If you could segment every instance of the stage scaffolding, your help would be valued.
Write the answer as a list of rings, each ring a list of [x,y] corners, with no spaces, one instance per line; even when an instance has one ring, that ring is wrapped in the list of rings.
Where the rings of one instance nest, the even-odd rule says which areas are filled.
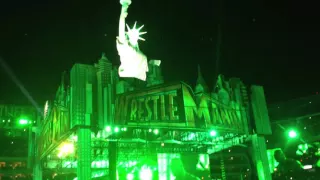
[[[90,131],[90,141],[82,141],[82,143],[91,143],[91,148],[90,153],[91,167],[83,167],[91,170],[92,177],[111,176],[113,171],[115,177],[120,176],[117,169],[126,168],[134,168],[140,160],[145,161],[152,159],[158,163],[159,172],[161,177],[167,176],[166,171],[169,167],[170,159],[180,156],[174,154],[190,154],[190,156],[198,154],[206,154],[220,151],[231,147],[235,145],[244,144],[248,137],[226,132],[217,136],[211,136],[209,131],[197,131],[189,129],[178,129],[160,128],[148,129],[146,128],[117,126],[111,127],[109,126],[104,129],[94,132]],[[63,157],[59,157],[59,147],[48,155],[44,163],[44,169],[51,170],[45,172],[52,172],[56,171],[68,174],[76,174],[79,164],[79,151],[82,147],[78,145],[80,136],[75,131],[65,142],[73,143],[75,147],[75,151],[69,155]]]

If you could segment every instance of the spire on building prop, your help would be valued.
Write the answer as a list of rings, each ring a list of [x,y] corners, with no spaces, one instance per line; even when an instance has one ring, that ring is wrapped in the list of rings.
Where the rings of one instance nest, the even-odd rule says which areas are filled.
[[[98,76],[100,79],[101,83],[105,84],[104,85],[112,83],[112,69],[113,67],[111,61],[107,58],[105,53],[103,52],[100,59],[97,61],[99,62],[94,65],[97,70]]]
[[[56,93],[56,97],[55,102],[61,105],[64,104],[65,100],[66,91],[65,86],[65,78],[66,72],[64,71],[61,76],[61,81],[58,89]]]
[[[222,102],[224,104],[228,105],[230,101],[230,94],[231,90],[230,89],[229,82],[225,81],[225,80],[224,76],[220,74],[221,75],[218,75],[214,89],[214,91],[213,91],[216,95],[217,96],[216,98]]]
[[[65,81],[66,71],[64,71],[61,76],[61,82],[60,87],[61,85],[61,89],[64,93],[65,89]]]
[[[102,52],[101,58],[97,61],[99,62],[93,65],[99,70],[97,71],[104,71],[105,69],[106,64],[108,66],[112,66],[112,64],[109,60],[104,52]]]
[[[102,52],[102,55],[99,61],[105,61],[110,63],[110,62],[106,56],[106,53]]]
[[[203,77],[201,72],[200,65],[198,65],[198,76],[196,85],[195,90],[195,94],[208,93],[209,89],[208,91],[208,87]]]

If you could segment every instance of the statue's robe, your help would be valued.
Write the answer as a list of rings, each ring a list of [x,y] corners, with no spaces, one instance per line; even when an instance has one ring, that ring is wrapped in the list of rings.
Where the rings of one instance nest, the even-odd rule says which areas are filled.
[[[148,67],[147,58],[141,51],[136,48],[132,47],[128,42],[126,39],[124,42],[120,42],[118,38],[117,39],[117,47],[118,53],[120,57],[121,64],[119,68],[119,76],[122,77],[128,77],[135,78],[139,79],[143,81],[146,81],[146,74],[148,71]]]

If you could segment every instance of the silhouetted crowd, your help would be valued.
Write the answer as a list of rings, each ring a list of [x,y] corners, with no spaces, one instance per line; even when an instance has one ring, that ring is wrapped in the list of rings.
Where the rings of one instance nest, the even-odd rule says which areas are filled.
[[[316,180],[320,179],[319,169],[320,168],[316,166],[317,161],[311,164],[312,168],[308,169],[304,169],[304,165],[301,162],[291,158],[287,158],[285,154],[280,150],[276,150],[274,153],[274,157],[277,162],[279,163],[277,167],[274,169],[273,178],[275,180],[303,180]]]

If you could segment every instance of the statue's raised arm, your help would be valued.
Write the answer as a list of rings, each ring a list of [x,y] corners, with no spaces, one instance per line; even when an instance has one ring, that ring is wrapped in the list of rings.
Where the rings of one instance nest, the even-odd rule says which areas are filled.
[[[131,5],[131,0],[120,0],[120,4],[122,5],[120,17],[119,22],[119,34],[117,38],[117,47],[118,53],[120,57],[121,64],[119,68],[119,77],[130,77],[139,79],[145,81],[146,79],[146,72],[148,72],[148,67],[147,58],[139,49],[138,40],[145,40],[139,36],[147,32],[139,32],[144,27],[136,28],[136,22],[131,30],[127,24],[128,32],[125,31],[126,23],[125,21],[128,14],[128,10],[130,3]]]
[[[126,38],[125,35],[125,20],[128,14],[128,10],[130,3],[131,5],[131,0],[120,0],[120,4],[122,5],[120,17],[119,22],[119,37],[118,37],[120,42],[124,42]]]

